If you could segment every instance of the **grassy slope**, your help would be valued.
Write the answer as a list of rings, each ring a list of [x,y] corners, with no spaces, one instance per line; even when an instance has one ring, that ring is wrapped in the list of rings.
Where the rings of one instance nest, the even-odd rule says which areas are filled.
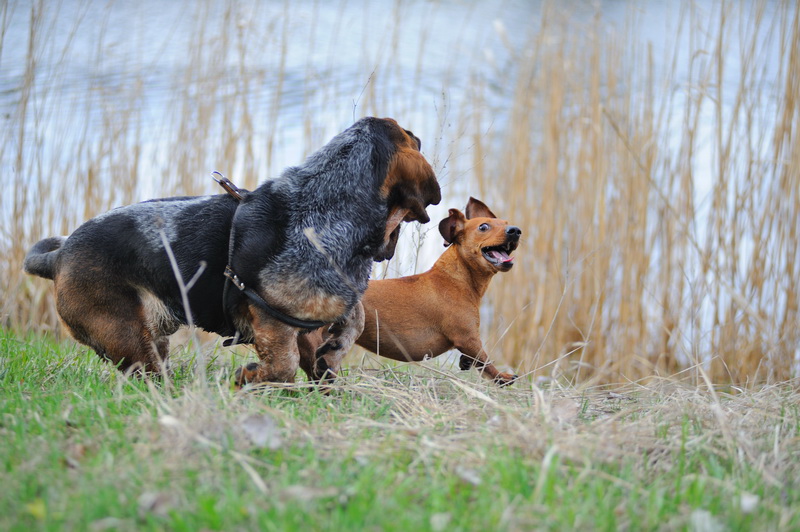
[[[615,393],[597,390],[539,390],[528,384],[509,390],[496,390],[473,375],[426,368],[395,368],[372,374],[353,371],[331,395],[273,390],[236,395],[227,388],[229,369],[240,360],[211,363],[206,387],[188,374],[191,357],[178,355],[171,389],[122,378],[85,349],[35,338],[22,339],[3,332],[0,366],[0,529],[263,529],[268,530],[364,528],[389,530],[616,529],[666,529],[723,525],[729,529],[797,529],[800,525],[797,452],[800,429],[797,395],[786,387],[721,397],[663,382]]]

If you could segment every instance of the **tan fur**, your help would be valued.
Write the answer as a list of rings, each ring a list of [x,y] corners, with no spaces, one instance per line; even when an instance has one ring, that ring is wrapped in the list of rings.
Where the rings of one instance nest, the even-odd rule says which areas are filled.
[[[389,163],[387,175],[381,187],[381,193],[384,198],[388,197],[391,191],[399,187],[406,190],[406,204],[398,206],[407,211],[400,221],[418,221],[426,224],[430,219],[425,210],[426,206],[422,199],[429,196],[433,191],[428,189],[435,180],[433,169],[421,153],[418,141],[398,125],[393,131],[393,140],[397,148],[396,152]],[[395,211],[390,213],[390,217],[396,217],[399,213]],[[397,125],[393,119],[387,118],[385,120]],[[439,193],[437,189],[434,194],[438,197]],[[393,231],[387,231],[387,235]]]
[[[80,342],[90,346],[100,355],[126,372],[139,371],[159,373],[168,355],[169,342],[162,327],[172,329],[164,312],[146,296],[147,303],[143,303],[139,293],[134,287],[122,284],[114,287],[97,283],[90,267],[77,271],[66,270],[54,279],[58,312],[67,331]]]
[[[254,343],[260,363],[254,363],[242,368],[237,369],[235,377],[236,384],[241,386],[247,383],[270,381],[292,383],[295,379],[295,374],[300,362],[300,358],[297,345],[297,330],[267,315],[252,304],[248,306],[251,323],[255,332]]]
[[[343,314],[346,308],[345,302],[342,298],[313,289],[306,279],[296,277],[284,280],[279,284],[267,285],[268,303],[279,309],[292,309],[292,314],[299,319],[310,319],[322,321],[332,321]]]
[[[323,335],[323,329],[318,329],[298,336],[298,347],[301,355],[300,366],[310,379],[316,381],[322,380],[330,382],[335,379],[341,368],[341,362],[347,352],[361,334],[364,328],[365,319],[363,306],[359,304],[342,320],[331,325]]]
[[[425,210],[425,205],[419,198],[425,197],[421,191],[430,181],[433,171],[429,164],[419,152],[409,144],[415,141],[406,135],[408,144],[398,150],[390,163],[386,179],[381,187],[381,191],[384,197],[388,196],[389,191],[401,183],[403,187],[415,191],[407,197],[408,203],[402,206],[409,212],[400,220],[419,220],[422,224],[430,220]]]
[[[142,306],[142,313],[145,319],[146,326],[151,330],[164,335],[170,335],[177,331],[180,326],[180,322],[170,311],[161,299],[147,289],[139,288],[139,296]]]
[[[384,237],[384,242],[388,242],[393,237],[391,236],[404,220],[410,211],[408,209],[396,208],[389,214]]]

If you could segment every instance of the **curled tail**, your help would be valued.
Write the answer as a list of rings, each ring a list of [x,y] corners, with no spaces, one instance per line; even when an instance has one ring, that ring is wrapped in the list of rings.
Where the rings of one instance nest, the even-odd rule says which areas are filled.
[[[26,273],[53,280],[55,273],[55,262],[59,254],[59,251],[67,237],[59,236],[57,237],[50,237],[39,241],[32,247],[26,256],[23,263],[23,268]]]

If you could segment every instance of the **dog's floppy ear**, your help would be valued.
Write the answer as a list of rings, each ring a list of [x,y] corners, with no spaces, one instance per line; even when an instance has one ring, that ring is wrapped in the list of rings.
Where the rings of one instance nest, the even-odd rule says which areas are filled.
[[[380,194],[386,200],[387,220],[382,246],[373,256],[376,261],[386,260],[393,256],[398,237],[399,227],[402,222],[417,221],[424,224],[430,220],[425,208],[431,204],[438,204],[441,199],[441,192],[433,169],[419,151],[421,141],[410,132],[400,127],[392,118],[373,119],[375,148],[372,161],[380,162],[387,157],[386,165],[374,164],[378,168],[386,168],[380,187]]]
[[[425,210],[428,205],[437,204],[441,201],[441,191],[434,171],[420,151],[421,141],[411,132],[400,127],[394,119],[385,118],[379,120],[384,138],[392,145],[391,158],[381,191],[390,209],[402,208],[408,212],[405,221],[418,221],[426,224],[430,219]]]
[[[466,219],[470,219],[478,217],[497,218],[495,214],[482,202],[470,196],[465,211],[466,215]]]
[[[441,200],[441,193],[433,170],[427,161],[418,151],[406,148],[398,150],[393,159],[390,168],[389,175],[384,186],[389,188],[388,194],[389,204],[404,207],[411,215],[413,219],[422,223],[427,223],[430,219],[426,212],[426,207],[431,204],[438,204]]]
[[[464,228],[466,219],[463,213],[456,209],[449,209],[449,216],[439,222],[439,231],[445,241],[445,248],[451,244],[456,240],[457,236]]]

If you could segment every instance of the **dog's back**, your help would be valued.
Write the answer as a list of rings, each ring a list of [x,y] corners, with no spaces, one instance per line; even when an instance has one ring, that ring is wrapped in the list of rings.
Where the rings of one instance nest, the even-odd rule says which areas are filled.
[[[220,301],[208,299],[208,294],[220,294],[224,280],[223,272],[226,262],[231,219],[237,205],[236,201],[227,195],[214,195],[153,200],[118,208],[87,221],[63,243],[57,271],[60,286],[67,282],[72,289],[106,286],[124,292],[137,291],[140,299],[157,299],[163,303],[165,312],[173,316],[177,322],[188,323],[181,288],[200,272],[188,293],[193,323],[213,332],[228,332],[219,330],[224,323]],[[172,258],[164,251],[169,248]],[[75,300],[80,298],[68,297],[63,299]]]
[[[161,361],[167,357],[167,336],[188,320],[179,277],[185,286],[199,270],[203,271],[188,294],[193,323],[221,334],[233,334],[233,330],[226,327],[221,302],[215,295],[221,293],[231,219],[237,204],[229,195],[218,195],[148,201],[118,208],[85,222],[68,237],[53,237],[42,240],[31,248],[23,264],[25,272],[55,281],[56,306],[65,328],[77,339],[124,369],[135,367],[157,370],[157,362],[151,353],[155,349]],[[164,251],[168,246],[171,250],[174,260]]]
[[[356,344],[381,356],[400,361],[421,361],[427,356],[436,356],[452,348],[453,344],[447,334],[447,327],[452,325],[447,318],[448,308],[455,302],[449,296],[449,286],[438,282],[441,278],[436,269],[420,274],[402,278],[370,281],[362,301],[365,317],[364,329]]]

